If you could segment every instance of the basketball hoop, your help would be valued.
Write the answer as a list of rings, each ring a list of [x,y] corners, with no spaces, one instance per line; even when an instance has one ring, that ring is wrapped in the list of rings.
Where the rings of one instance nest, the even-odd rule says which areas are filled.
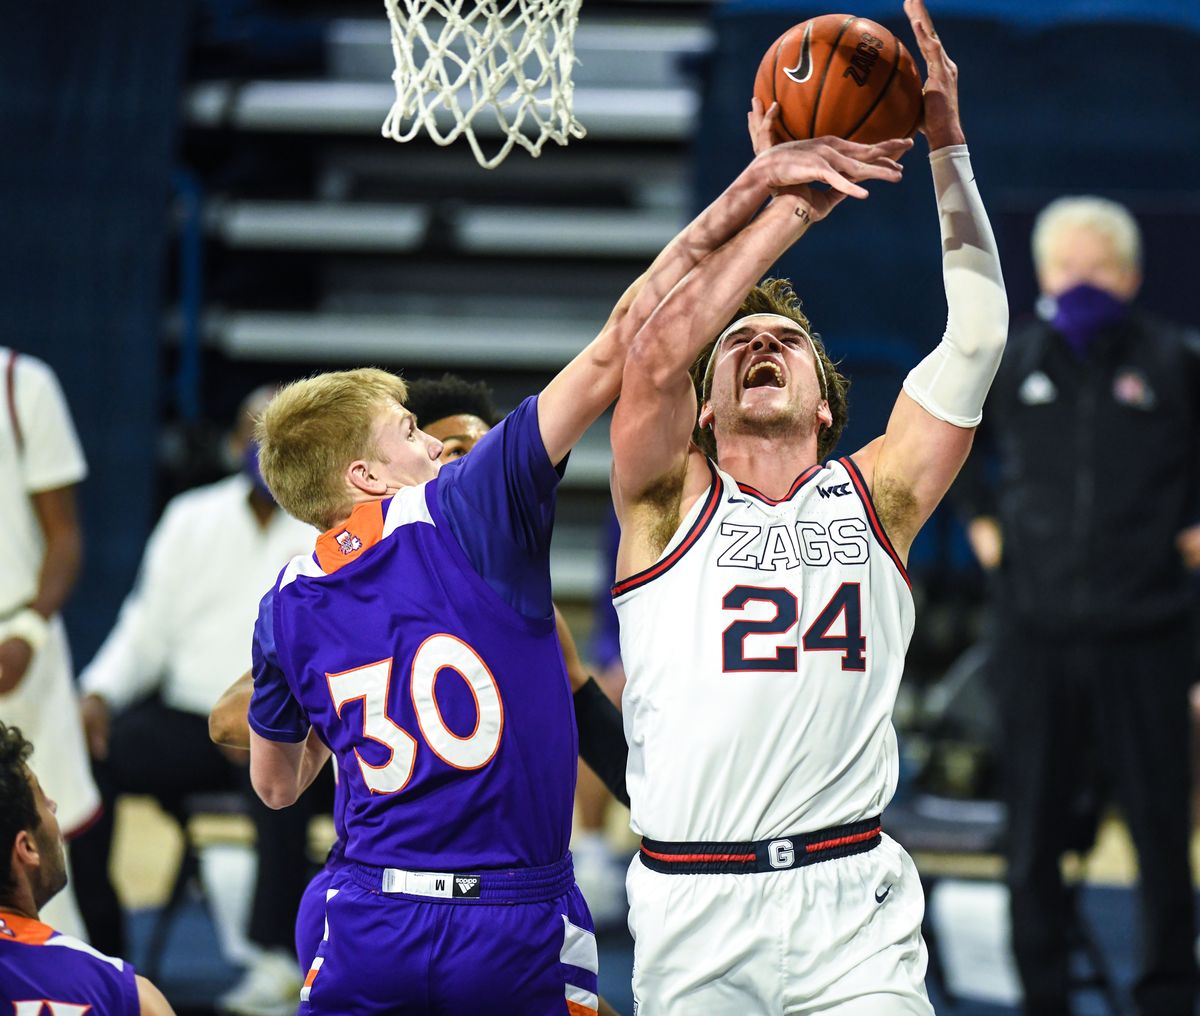
[[[574,38],[581,0],[385,0],[391,26],[396,100],[381,130],[384,136],[402,142],[411,140],[423,129],[438,145],[446,146],[465,136],[479,164],[491,170],[518,144],[536,158],[548,139],[565,146],[570,137],[583,138],[586,132],[572,114]],[[493,117],[502,140],[498,152],[486,155],[476,135],[476,124],[485,135]]]

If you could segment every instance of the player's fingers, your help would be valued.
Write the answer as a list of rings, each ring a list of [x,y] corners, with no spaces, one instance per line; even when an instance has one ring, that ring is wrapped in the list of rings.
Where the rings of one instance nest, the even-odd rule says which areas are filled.
[[[872,161],[881,157],[898,159],[910,149],[913,143],[911,138],[902,138],[890,139],[870,145],[834,137],[817,139],[827,147],[847,156],[865,161]]]
[[[835,190],[849,196],[862,199],[868,196],[866,189],[858,185],[835,170],[830,165],[819,172],[817,178]]]
[[[929,68],[938,62],[942,49],[941,45],[923,0],[905,0],[905,11],[909,18],[918,46]]]
[[[856,181],[866,179],[880,179],[895,182],[902,178],[902,168],[892,160],[881,161],[877,160],[867,162],[832,152],[828,160],[831,166],[838,172],[847,178]]]

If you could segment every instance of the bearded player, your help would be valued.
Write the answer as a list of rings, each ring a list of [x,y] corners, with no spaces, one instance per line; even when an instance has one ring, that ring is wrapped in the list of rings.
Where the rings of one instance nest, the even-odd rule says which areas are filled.
[[[964,462],[1006,339],[1007,305],[994,239],[976,188],[957,109],[956,69],[945,54],[921,0],[907,0],[905,8],[928,68],[924,121],[940,218],[949,320],[942,342],[906,379],[884,434],[844,459],[825,461],[846,419],[846,386],[784,281],[750,288],[777,256],[773,246],[743,232],[692,271],[641,330],[630,353],[612,429],[614,499],[622,528],[615,596],[628,681],[623,700],[633,827],[644,839],[627,877],[635,948],[634,993],[642,1011],[658,1016],[811,1013],[833,1016],[929,1013],[921,925],[924,898],[912,861],[881,829],[881,815],[896,786],[897,754],[891,714],[915,617],[905,564],[910,545]],[[800,186],[774,199],[790,208],[797,239],[843,196]]]
[[[285,387],[265,410],[259,429],[263,476],[284,510],[325,530],[313,554],[294,558],[263,599],[254,639],[254,691],[250,708],[251,782],[268,806],[294,803],[333,749],[346,788],[345,852],[326,911],[329,931],[314,960],[304,993],[303,1013],[486,1012],[516,1016],[595,1013],[597,953],[588,912],[572,876],[569,843],[577,745],[550,597],[549,550],[558,481],[570,449],[617,396],[631,339],[678,282],[733,236],[784,236],[791,212],[770,207],[744,226],[773,189],[823,179],[842,192],[860,192],[855,180],[900,178],[895,159],[907,143],[817,145],[799,142],[763,151],[724,194],[679,234],[619,302],[599,335],[536,396],[527,399],[463,458],[441,467],[441,444],[416,427],[401,379],[373,369],[321,375]]]
[[[174,1016],[173,1010],[159,990],[123,960],[105,955],[72,936],[62,934],[40,921],[40,909],[67,885],[65,846],[56,816],[57,805],[47,797],[28,761],[34,749],[18,728],[0,723],[0,978],[0,1011],[21,1016],[85,1016]]]

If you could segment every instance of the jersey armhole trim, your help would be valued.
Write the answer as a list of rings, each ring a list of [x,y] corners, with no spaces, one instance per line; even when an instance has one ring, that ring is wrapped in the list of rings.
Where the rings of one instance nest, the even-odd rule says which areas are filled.
[[[710,471],[711,483],[709,493],[701,511],[683,539],[670,554],[643,570],[611,586],[611,597],[616,598],[653,580],[674,566],[700,537],[714,517],[723,492],[723,482],[711,460],[706,460]]]
[[[905,566],[892,544],[877,514],[868,488],[862,473],[850,457],[846,456],[838,460],[846,469],[858,496],[863,505],[869,522],[877,540],[896,566],[901,576],[911,591],[911,583]]]

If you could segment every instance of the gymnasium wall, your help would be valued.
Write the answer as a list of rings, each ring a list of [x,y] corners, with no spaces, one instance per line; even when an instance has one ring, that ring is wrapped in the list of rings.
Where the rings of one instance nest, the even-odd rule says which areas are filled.
[[[92,473],[80,492],[86,543],[85,570],[67,613],[77,656],[87,659],[104,636],[133,577],[151,518],[158,431],[162,295],[178,105],[192,5],[188,0],[126,0],[100,8],[74,0],[50,4],[26,4],[0,35],[0,122],[5,145],[0,170],[0,343],[45,359],[54,367],[66,392]]]

